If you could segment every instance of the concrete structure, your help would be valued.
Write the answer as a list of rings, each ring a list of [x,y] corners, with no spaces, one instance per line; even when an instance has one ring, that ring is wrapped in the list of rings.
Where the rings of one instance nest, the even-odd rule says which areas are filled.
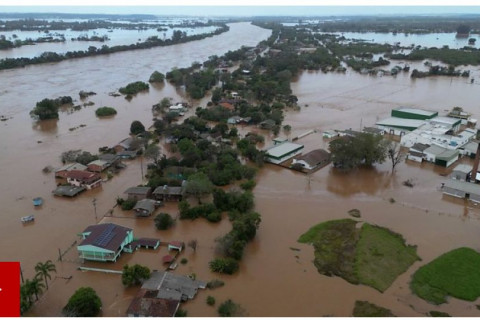
[[[181,115],[183,115],[186,110],[186,106],[181,103],[176,103],[178,104],[169,107],[169,111],[171,112],[175,112]]]
[[[330,161],[330,153],[325,150],[321,149],[317,149],[293,159],[292,166],[296,164],[300,165],[304,168],[308,170],[312,170],[317,168],[326,166]]]
[[[456,150],[449,150],[445,148],[435,145],[433,145],[428,148],[424,150],[425,160],[445,167],[448,167],[456,161],[457,161],[460,153]]]
[[[469,175],[472,170],[472,166],[465,164],[458,164],[453,170],[451,174],[450,173],[450,178],[456,180],[464,181],[468,181],[469,179]]]
[[[142,199],[136,203],[133,209],[137,217],[147,217],[152,215],[156,208],[156,201],[151,199]]]
[[[470,141],[470,142],[466,144],[460,148],[459,149],[461,153],[462,154],[471,158],[475,158],[478,146],[478,143],[473,141]]]
[[[461,120],[456,118],[440,116],[441,117],[436,117],[432,119],[430,119],[429,124],[442,126],[448,128],[451,133],[455,133],[459,131],[461,123]]]
[[[325,130],[327,131],[323,131],[322,135],[324,139],[329,139],[340,136],[338,132],[334,130]]]
[[[396,108],[391,111],[391,116],[397,118],[424,120],[431,119],[437,116],[438,116],[438,112],[425,110],[421,109],[412,108],[404,107],[398,107],[400,108]]]
[[[304,148],[304,145],[288,142],[283,143],[266,150],[266,161],[276,164],[279,164],[301,153]]]
[[[424,151],[425,150],[431,146],[427,144],[416,143],[410,148],[408,153],[407,155],[407,159],[412,160],[418,162],[422,162],[425,156]]]
[[[87,170],[87,166],[84,165],[79,163],[69,163],[55,170],[55,178],[67,178],[67,173],[73,170],[77,170],[82,171]]]
[[[85,187],[86,189],[90,189],[98,187],[101,185],[101,176],[97,173],[77,170],[73,170],[66,173],[67,182],[71,185]]]
[[[77,247],[78,252],[81,259],[96,261],[110,261],[115,262],[125,247],[133,241],[133,230],[125,227],[110,223],[105,224],[100,224],[87,227],[81,234],[83,240]]]
[[[145,281],[138,293],[131,303],[127,310],[128,317],[170,317],[174,316],[181,302],[194,298],[198,290],[206,288],[206,282],[193,280],[188,277],[173,274],[169,272],[153,271],[150,278]]]
[[[450,179],[446,181],[442,187],[442,192],[445,194],[460,198],[468,199],[478,203],[480,202],[480,185],[475,184],[473,183]]]
[[[128,199],[131,200],[140,200],[150,198],[152,194],[152,188],[150,187],[132,187],[127,189],[127,190],[123,193],[128,195]]]

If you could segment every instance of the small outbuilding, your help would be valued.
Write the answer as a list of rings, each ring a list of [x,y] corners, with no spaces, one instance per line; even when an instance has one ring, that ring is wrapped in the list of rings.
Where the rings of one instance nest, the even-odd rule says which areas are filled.
[[[472,170],[472,166],[467,164],[458,164],[453,170],[451,174],[450,173],[450,178],[456,180],[463,181],[467,181]]]
[[[84,165],[79,163],[69,163],[55,170],[55,178],[67,178],[67,175],[69,171],[76,170],[83,171],[87,170],[87,166]]]
[[[430,147],[430,145],[421,143],[415,143],[409,150],[408,154],[407,155],[407,159],[411,160],[422,163],[425,156],[424,151]]]
[[[468,199],[478,203],[480,202],[480,185],[469,182],[462,181],[458,180],[448,179],[442,187],[442,192],[445,194],[460,198]]]
[[[165,186],[160,186],[156,188],[153,192],[153,195],[156,200],[163,201],[180,201],[183,199],[184,193],[184,187],[182,187],[163,185]]]
[[[100,173],[101,172],[108,168],[110,166],[109,162],[102,160],[95,160],[87,164],[87,166],[89,171],[96,172]]]
[[[177,241],[173,241],[168,244],[168,250],[176,250],[180,252],[184,249],[185,245],[184,242]]]
[[[136,200],[136,201],[144,199],[150,198],[152,194],[152,188],[150,187],[132,187],[127,189],[127,190],[123,193],[128,195],[128,199],[131,200]]]
[[[151,199],[142,199],[136,203],[133,209],[137,217],[147,217],[152,215],[156,208],[156,201]]]

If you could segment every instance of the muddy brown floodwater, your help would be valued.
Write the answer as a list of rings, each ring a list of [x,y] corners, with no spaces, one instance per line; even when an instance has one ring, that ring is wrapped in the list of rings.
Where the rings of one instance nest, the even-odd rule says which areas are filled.
[[[96,152],[99,147],[113,144],[127,136],[131,121],[135,119],[151,125],[151,106],[165,96],[179,100],[186,99],[171,86],[155,87],[128,102],[121,97],[113,98],[107,94],[132,81],[146,80],[154,69],[165,72],[174,66],[185,66],[245,45],[253,45],[268,37],[270,31],[242,23],[231,25],[230,31],[217,37],[175,46],[115,54],[107,57],[95,57],[0,72],[0,113],[14,118],[0,124],[0,198],[3,208],[0,218],[1,243],[0,248],[1,260],[20,261],[26,277],[34,276],[33,267],[38,261],[55,260],[59,277],[74,277],[70,280],[53,277],[50,288],[28,314],[34,316],[59,316],[70,295],[81,286],[93,286],[103,301],[103,316],[123,316],[136,290],[123,288],[119,275],[78,271],[75,246],[66,254],[62,263],[57,261],[59,247],[63,251],[80,239],[75,235],[95,221],[92,199],[97,198],[97,211],[101,222],[112,222],[133,228],[137,237],[156,237],[164,241],[198,239],[198,248],[194,254],[189,248],[182,254],[189,262],[176,268],[178,274],[194,273],[202,280],[223,279],[226,286],[212,291],[201,290],[195,299],[182,305],[190,316],[217,316],[216,310],[205,303],[207,295],[215,296],[218,304],[229,298],[240,304],[249,316],[351,316],[355,300],[366,300],[390,309],[398,316],[422,316],[430,310],[444,311],[456,316],[480,316],[475,303],[451,299],[447,305],[433,306],[411,294],[409,287],[410,277],[417,268],[445,252],[464,245],[480,251],[480,211],[471,204],[443,197],[437,189],[448,171],[426,164],[401,163],[392,176],[388,162],[370,170],[358,170],[348,174],[340,174],[327,167],[313,174],[309,181],[304,175],[268,164],[259,171],[255,190],[256,208],[263,218],[255,240],[247,246],[239,273],[232,276],[212,274],[207,264],[215,255],[215,238],[228,232],[231,226],[227,218],[215,225],[204,221],[179,221],[170,231],[156,231],[152,219],[135,219],[115,208],[112,215],[103,217],[126,188],[141,183],[140,160],[129,161],[127,168],[97,190],[86,192],[75,199],[58,199],[50,195],[55,183],[52,174],[42,174],[45,165],[60,166],[59,154],[68,149],[81,149]],[[463,79],[431,78],[412,81],[406,74],[395,77],[371,77],[353,73],[329,74],[305,72],[291,85],[302,107],[300,112],[288,111],[284,123],[292,126],[291,138],[314,128],[318,132],[301,139],[307,151],[326,146],[320,132],[326,129],[342,129],[373,125],[377,118],[387,116],[392,108],[401,105],[437,110],[441,113],[457,105],[479,117],[480,89]],[[347,211],[353,208],[361,210],[363,221],[387,227],[403,235],[408,243],[416,245],[421,258],[383,294],[369,287],[352,285],[341,279],[321,276],[313,265],[313,247],[297,243],[298,237],[313,225],[323,221],[348,217]],[[76,96],[79,90],[92,90],[98,92],[91,99],[96,105],[71,114],[62,113],[59,121],[36,124],[27,115],[36,102],[46,97],[65,95]],[[116,264],[85,263],[91,267],[102,267],[120,270],[124,264],[140,263],[159,270],[165,247],[155,251],[140,250],[132,254],[123,254]],[[94,108],[108,104],[119,110],[115,118],[99,120],[94,115]],[[41,195],[46,201],[41,209],[33,210],[31,199]],[[37,220],[30,225],[21,225],[19,217],[34,213]],[[176,204],[169,204],[160,210],[177,216]],[[414,189],[401,184],[408,178],[415,182]],[[206,100],[192,103],[204,106]],[[82,123],[85,127],[70,131]]]

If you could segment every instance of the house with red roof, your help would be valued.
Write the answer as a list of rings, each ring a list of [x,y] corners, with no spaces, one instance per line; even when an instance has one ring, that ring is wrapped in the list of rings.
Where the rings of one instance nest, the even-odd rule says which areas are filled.
[[[82,186],[87,189],[91,189],[100,186],[101,182],[101,176],[97,173],[85,171],[77,170],[72,170],[66,173],[67,183],[71,185],[78,186]]]

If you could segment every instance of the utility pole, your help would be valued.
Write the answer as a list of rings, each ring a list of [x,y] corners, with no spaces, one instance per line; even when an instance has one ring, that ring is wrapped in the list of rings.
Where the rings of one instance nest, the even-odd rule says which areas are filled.
[[[96,203],[97,199],[95,197],[92,201],[93,207],[94,207],[95,223],[97,223],[97,216]]]

